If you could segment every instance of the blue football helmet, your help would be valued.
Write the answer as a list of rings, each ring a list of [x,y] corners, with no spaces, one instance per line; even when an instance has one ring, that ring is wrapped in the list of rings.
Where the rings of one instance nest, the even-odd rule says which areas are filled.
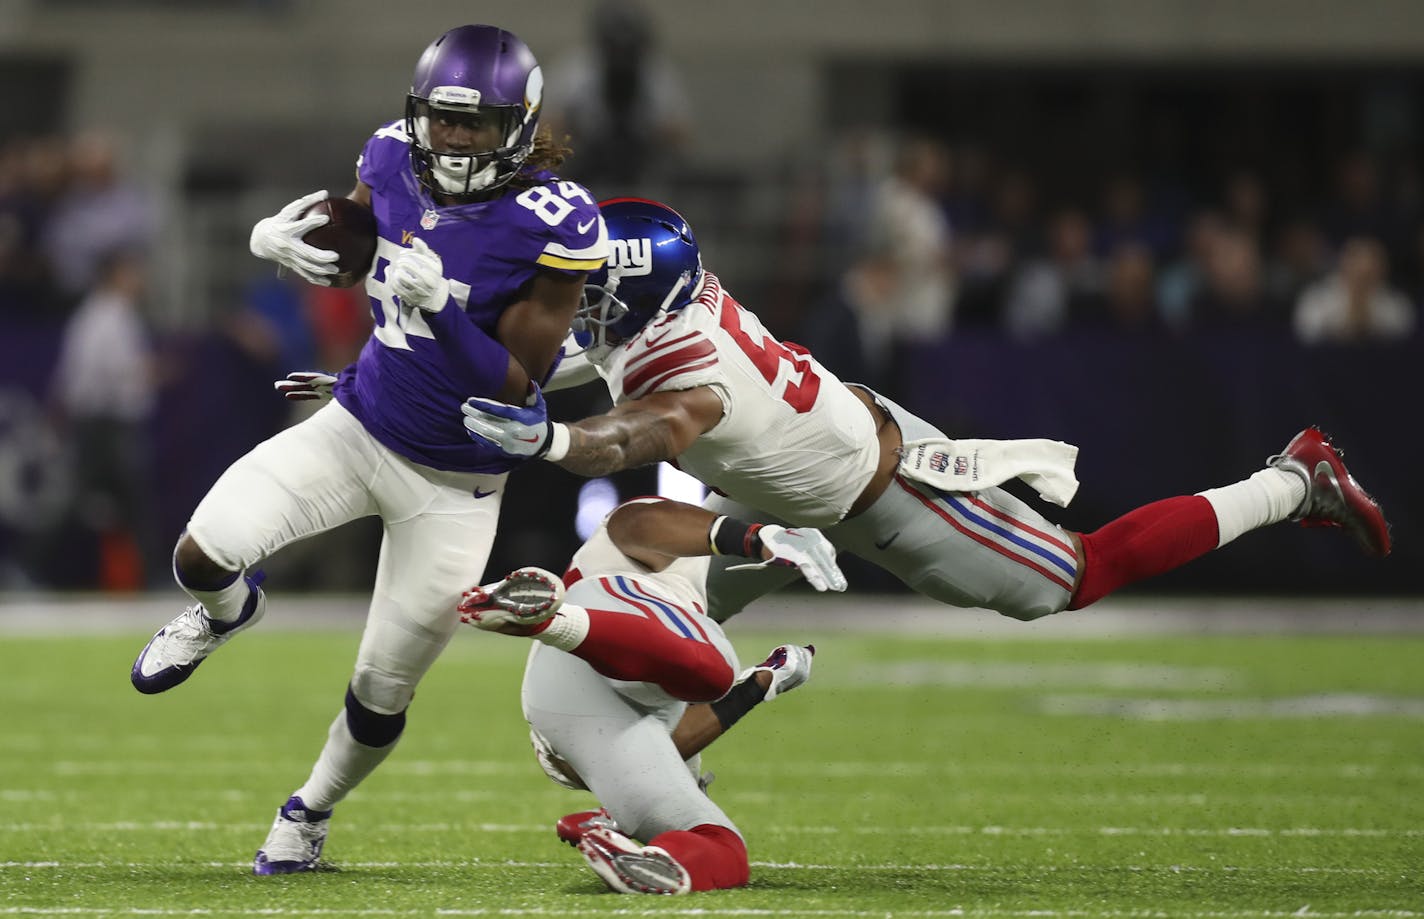
[[[533,147],[542,102],[543,74],[533,54],[524,42],[508,31],[487,25],[466,25],[448,31],[428,46],[417,63],[406,104],[406,130],[411,140],[410,151],[413,170],[426,189],[463,201],[474,200],[507,183],[520,169]],[[492,133],[497,138],[484,149],[455,151],[434,149],[431,132],[432,119]]]
[[[600,211],[606,225],[611,248],[608,264],[588,277],[582,302],[571,327],[577,340],[591,359],[600,361],[613,347],[631,338],[657,317],[683,308],[692,301],[703,278],[700,251],[687,220],[671,208],[652,200],[626,197],[600,201]]]

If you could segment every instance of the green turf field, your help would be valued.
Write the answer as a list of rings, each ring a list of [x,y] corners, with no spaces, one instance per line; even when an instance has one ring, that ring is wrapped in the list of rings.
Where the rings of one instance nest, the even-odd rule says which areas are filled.
[[[128,686],[127,666],[147,635],[63,639],[0,636],[0,915],[400,916],[404,915],[991,916],[1424,916],[1424,638],[1258,636],[1045,641],[735,633],[744,660],[755,660],[780,639],[816,640],[821,650],[811,684],[756,711],[708,753],[705,765],[719,775],[711,791],[745,831],[754,865],[750,888],[667,900],[613,895],[551,831],[554,819],[591,801],[546,781],[529,752],[517,703],[524,642],[500,636],[463,633],[421,689],[402,748],[337,811],[326,853],[335,870],[304,876],[254,879],[249,864],[278,804],[305,776],[341,698],[357,634],[255,633],[227,646],[186,685],[161,697],[141,697]]]

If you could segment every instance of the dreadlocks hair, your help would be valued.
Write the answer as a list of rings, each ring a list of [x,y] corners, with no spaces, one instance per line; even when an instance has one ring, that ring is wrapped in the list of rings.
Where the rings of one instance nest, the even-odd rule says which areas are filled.
[[[555,171],[574,151],[566,144],[569,138],[566,134],[562,141],[556,141],[548,127],[541,127],[536,134],[531,150],[518,174],[511,180],[510,184],[522,188],[527,188],[537,183],[533,178],[534,174],[542,170]]]

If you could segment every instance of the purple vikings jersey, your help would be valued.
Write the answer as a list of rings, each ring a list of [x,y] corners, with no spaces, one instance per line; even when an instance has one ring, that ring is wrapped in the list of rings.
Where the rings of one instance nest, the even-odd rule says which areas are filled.
[[[357,177],[370,187],[379,236],[376,257],[365,283],[376,326],[356,362],[340,373],[334,396],[382,444],[416,463],[442,470],[488,473],[503,472],[518,464],[492,446],[475,443],[464,431],[460,406],[468,396],[497,397],[505,379],[509,352],[493,338],[500,316],[541,269],[572,275],[598,269],[608,256],[609,244],[596,202],[587,189],[543,171],[534,175],[541,183],[526,189],[510,188],[490,201],[438,207],[411,171],[408,138],[400,121],[379,129],[367,143],[358,162]],[[436,314],[401,305],[385,281],[391,263],[417,236],[441,256],[453,303]]]

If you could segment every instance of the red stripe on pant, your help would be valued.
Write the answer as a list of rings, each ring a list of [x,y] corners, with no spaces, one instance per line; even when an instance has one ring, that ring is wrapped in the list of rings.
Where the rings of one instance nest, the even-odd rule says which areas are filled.
[[[736,675],[715,645],[676,635],[657,619],[620,612],[588,608],[589,633],[582,643],[570,652],[589,663],[600,674],[613,679],[655,683],[676,699],[689,702],[709,702],[721,698],[732,686]]]
[[[1216,515],[1209,501],[1199,496],[1183,496],[1161,500],[1136,509],[1089,534],[1081,534],[1083,558],[1081,580],[1069,604],[1068,609],[1081,609],[1124,586],[1174,569],[1216,548],[1219,536]]]
[[[685,831],[671,831],[663,833],[649,841],[649,845],[657,846],[665,850],[689,872],[693,892],[746,886],[749,880],[749,861],[745,844],[737,834],[728,828],[704,823]]]

